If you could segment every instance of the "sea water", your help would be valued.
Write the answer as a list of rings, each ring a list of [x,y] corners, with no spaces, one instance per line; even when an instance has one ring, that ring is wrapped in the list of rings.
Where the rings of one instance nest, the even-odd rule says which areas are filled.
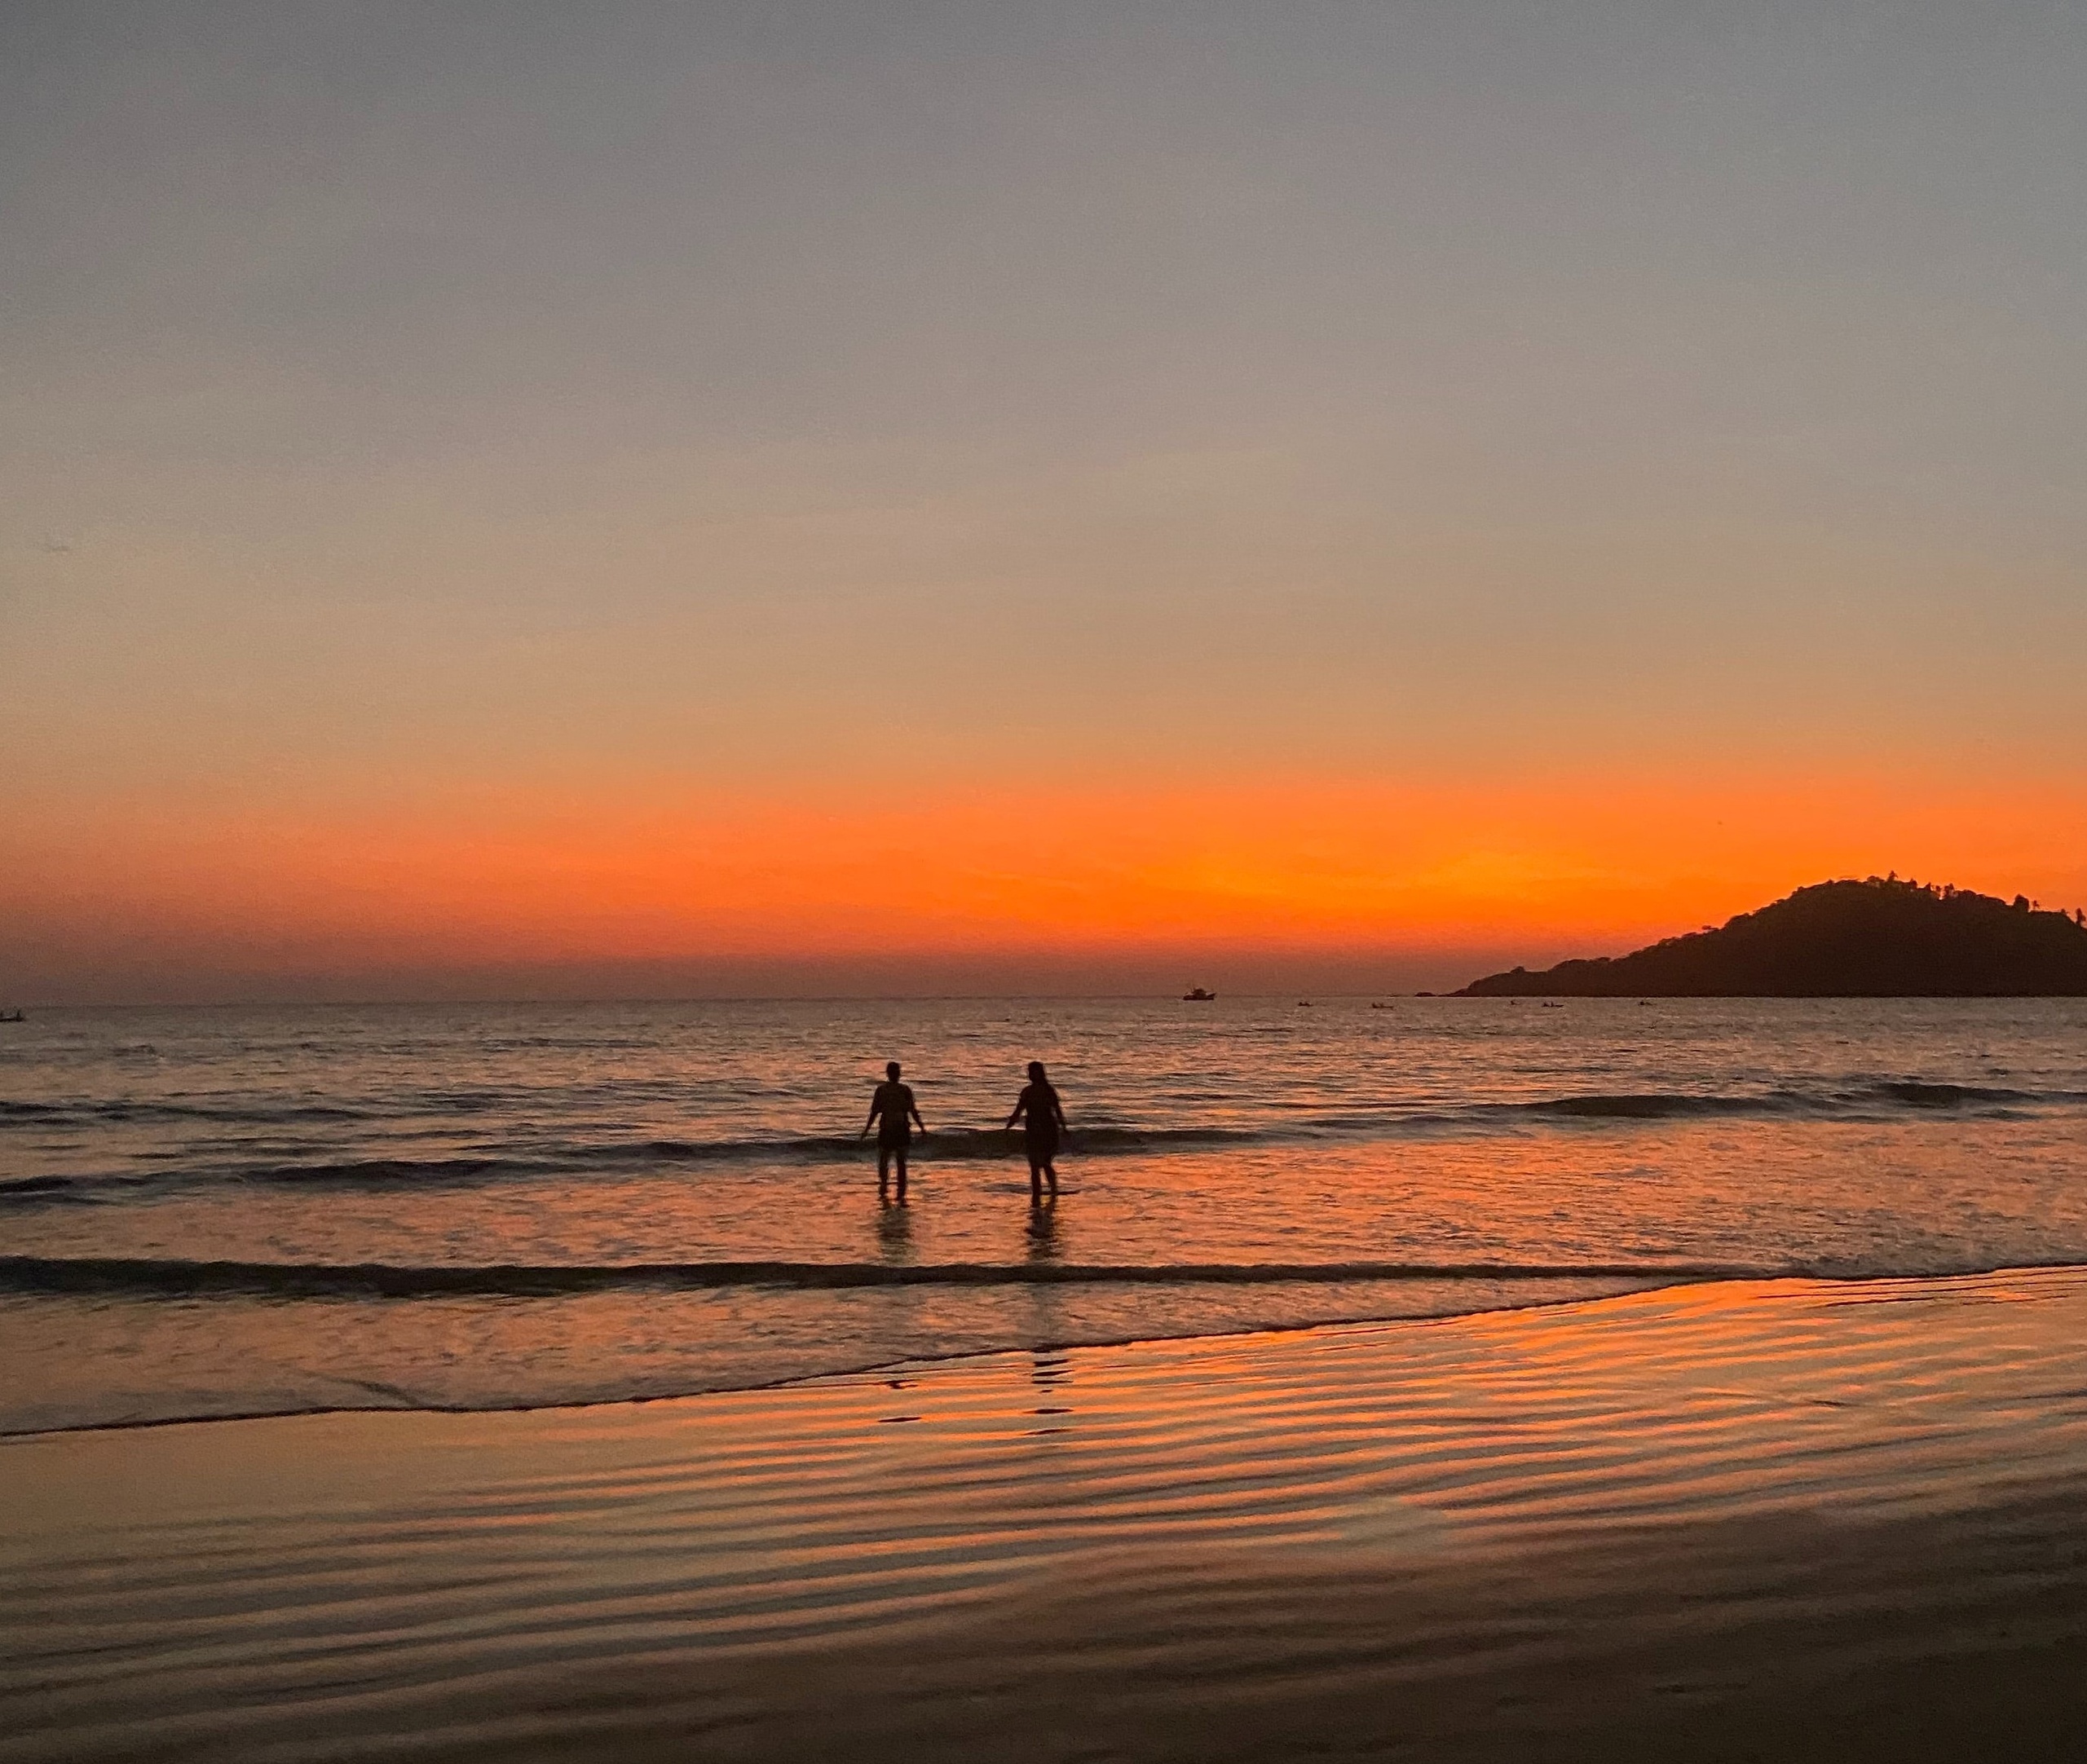
[[[2087,1263],[2087,1000],[1582,1001],[1222,998],[1211,1004],[1166,1000],[719,1003],[45,1011],[0,1031],[0,1431],[353,1407],[499,1408],[677,1395],[970,1352],[1475,1312],[1723,1276],[1870,1277]],[[1019,1137],[1001,1131],[1031,1058],[1047,1061],[1072,1126],[1057,1205],[1032,1209]],[[873,1147],[857,1137],[886,1059],[902,1061],[930,1132],[916,1143],[907,1204],[879,1200]]]

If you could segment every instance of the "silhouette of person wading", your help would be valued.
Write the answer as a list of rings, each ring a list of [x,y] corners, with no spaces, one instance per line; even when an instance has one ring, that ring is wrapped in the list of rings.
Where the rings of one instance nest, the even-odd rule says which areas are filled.
[[[877,1129],[879,1194],[880,1201],[888,1198],[890,1166],[897,1164],[897,1200],[902,1205],[907,1198],[908,1155],[912,1126],[917,1125],[924,1136],[926,1132],[910,1087],[900,1082],[902,1067],[894,1061],[886,1065],[886,1082],[876,1087],[867,1120],[858,1138],[867,1136],[873,1126]]]
[[[1059,1190],[1054,1160],[1066,1123],[1058,1094],[1048,1082],[1044,1064],[1032,1061],[1026,1068],[1030,1083],[1022,1091],[1006,1124],[1011,1131],[1018,1120],[1024,1122],[1026,1149],[1030,1167],[1031,1204],[1040,1204],[1044,1197],[1044,1182],[1048,1179],[1049,1199],[1057,1200]]]

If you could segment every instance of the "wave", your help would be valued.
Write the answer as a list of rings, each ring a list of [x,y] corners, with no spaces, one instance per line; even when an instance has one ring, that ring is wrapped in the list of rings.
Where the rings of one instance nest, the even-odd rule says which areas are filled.
[[[650,1162],[665,1163],[767,1161],[814,1163],[852,1162],[874,1155],[875,1141],[853,1135],[735,1139],[711,1141],[659,1140],[576,1149],[545,1162],[563,1168]],[[1085,1155],[1108,1155],[1254,1144],[1295,1136],[1288,1134],[1224,1127],[1143,1127],[1101,1125],[1078,1128],[1070,1136],[1070,1144]],[[924,1156],[971,1159],[1007,1158],[1022,1144],[1021,1134],[998,1128],[938,1129],[913,1141],[914,1149]]]
[[[1529,1104],[1501,1105],[1502,1114],[1595,1120],[1652,1120],[1745,1115],[1760,1116],[1816,1112],[1818,1105],[1799,1092],[1779,1091],[1758,1096],[1727,1096],[1651,1093],[1595,1094],[1556,1098]]]
[[[1365,1143],[1458,1133],[1521,1132],[1539,1128],[1717,1118],[1882,1120],[1910,1113],[2021,1114],[2079,1106],[2087,1092],[1985,1086],[1924,1079],[1874,1078],[1806,1089],[1786,1087],[1754,1092],[1589,1092],[1520,1101],[1388,1106],[1379,1110],[1282,1118],[1266,1127],[1144,1127],[1105,1124],[1075,1128],[1067,1148],[1079,1157],[1112,1157]],[[173,1158],[160,1171],[33,1175],[0,1181],[0,1203],[117,1198],[141,1190],[199,1181],[362,1188],[461,1187],[496,1180],[721,1165],[842,1165],[871,1158],[874,1143],[849,1134],[558,1143],[439,1157],[373,1156],[207,1164]],[[179,1117],[267,1122],[365,1118],[363,1112],[311,1104],[245,1113],[208,1105],[56,1104],[0,1100],[0,1122],[66,1122],[91,1105],[104,1119],[141,1121]],[[916,1155],[928,1160],[985,1162],[1018,1156],[1021,1136],[997,1128],[940,1129],[915,1142]]]
[[[1873,1087],[1874,1093],[1915,1108],[1957,1108],[1969,1105],[2006,1105],[2076,1102],[2084,1100],[2079,1092],[2067,1091],[2040,1093],[2010,1088],[1969,1086],[1950,1083],[1905,1080],[1882,1082]]]
[[[461,1186],[512,1176],[535,1177],[681,1166],[763,1163],[821,1165],[853,1163],[874,1158],[876,1142],[849,1135],[701,1140],[660,1139],[563,1147],[543,1152],[421,1158],[372,1158],[226,1165],[120,1175],[39,1175],[0,1182],[0,1202],[10,1198],[95,1197],[97,1193],[202,1180],[270,1185],[362,1188]],[[1101,1127],[1079,1130],[1070,1143],[1083,1156],[1105,1156],[1267,1143],[1297,1136],[1213,1128],[1154,1129]],[[982,1129],[942,1131],[913,1143],[916,1156],[968,1161],[999,1160],[1017,1155],[1022,1141],[1019,1133]]]
[[[1811,1091],[1786,1088],[1763,1092],[1727,1094],[1670,1093],[1592,1093],[1498,1106],[1502,1114],[1595,1119],[1685,1119],[1688,1118],[1865,1115],[1893,1106],[1920,1109],[2064,1105],[2087,1100],[2087,1096],[2076,1091],[2043,1091],[1913,1080],[1878,1080],[1829,1089]]]
[[[0,1180],[0,1198],[13,1196],[33,1197],[66,1194],[77,1188],[77,1180],[60,1175],[46,1175],[12,1179]]]
[[[928,1263],[707,1261],[627,1264],[443,1265],[288,1263],[143,1259],[0,1256],[0,1291],[25,1294],[96,1294],[167,1298],[236,1294],[272,1299],[496,1297],[563,1297],[622,1290],[712,1290],[753,1286],[811,1290],[876,1287],[979,1287],[1079,1285],[1228,1286],[1449,1281],[1560,1281],[1627,1279],[1655,1281],[1776,1278],[1810,1271],[1727,1263],[1622,1261],[1607,1263],[1410,1262],[1123,1263]]]
[[[2031,1090],[1920,1079],[1873,1079],[1812,1090],[1789,1088],[1746,1092],[1595,1092],[1512,1102],[1472,1102],[1414,1106],[1393,1100],[1370,1113],[1316,1118],[1276,1131],[1219,1127],[1102,1125],[1077,1130],[1083,1149],[1101,1151],[1158,1149],[1353,1131],[1367,1134],[1418,1125],[1520,1117],[1660,1118],[1696,1115],[1828,1113],[1876,1107],[2052,1106],[2087,1102],[2087,1091]],[[0,1122],[90,1124],[192,1121],[266,1126],[308,1122],[384,1121],[521,1107],[525,1095],[431,1094],[386,1109],[336,1103],[108,1099],[55,1101],[0,1098]],[[863,1143],[852,1135],[745,1137],[706,1143],[667,1140],[602,1149],[682,1159],[765,1156],[826,1158],[854,1155]],[[935,1130],[924,1143],[942,1150],[999,1150],[1011,1136],[995,1127]]]
[[[255,1126],[382,1118],[377,1111],[338,1105],[280,1103],[261,1105],[117,1099],[94,1101],[51,1102],[0,1099],[0,1122],[13,1121],[72,1126],[196,1121]]]

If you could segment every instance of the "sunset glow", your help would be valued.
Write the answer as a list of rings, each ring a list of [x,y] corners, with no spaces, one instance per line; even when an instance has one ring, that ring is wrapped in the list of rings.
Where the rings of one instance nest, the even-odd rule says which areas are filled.
[[[2077,91],[2054,26],[1873,34],[1824,15],[1757,38],[1627,6],[1604,24],[1542,9],[1496,29],[1451,8],[1329,9],[1308,29],[1248,9],[1207,30],[1152,17],[832,20],[727,8],[590,22],[526,6],[493,24],[404,11],[383,30],[297,7],[250,31],[217,14],[111,31],[57,11],[23,15],[0,84],[20,135],[6,193],[20,272],[0,336],[12,362],[0,562],[0,1002],[552,992],[1426,986],[1692,928],[1826,876],[1895,870],[2054,902],[2085,899],[2080,284],[2052,243],[2078,234]]]
[[[7,887],[56,987],[71,962],[90,976],[98,942],[113,940],[123,961],[150,949],[162,985],[265,986],[271,974],[389,990],[414,980],[480,990],[527,968],[539,986],[589,990],[615,964],[668,964],[654,984],[728,992],[755,971],[792,992],[851,984],[851,963],[911,962],[917,977],[881,979],[905,990],[982,983],[1096,990],[1146,983],[1152,964],[1196,962],[1198,977],[1290,952],[1326,986],[1352,961],[1353,987],[1462,984],[1480,961],[1620,950],[1747,909],[1811,879],[1893,869],[1972,886],[2038,888],[2051,905],[2087,897],[2087,877],[2068,831],[2087,822],[2087,795],[2058,784],[1943,793],[1860,780],[1763,787],[1705,779],[1479,780],[1453,787],[1259,778],[1220,785],[916,791],[895,809],[810,793],[755,798],[691,792],[617,800],[493,794],[351,818],[179,805],[95,820],[51,810],[43,842],[19,853]]]

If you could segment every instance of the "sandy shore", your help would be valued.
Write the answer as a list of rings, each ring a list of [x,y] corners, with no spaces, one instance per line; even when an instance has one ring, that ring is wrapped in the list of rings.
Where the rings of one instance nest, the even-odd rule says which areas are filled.
[[[684,1401],[518,1415],[351,1414],[40,1437],[0,1444],[7,1497],[0,1527],[0,1759],[1969,1757],[2063,1755],[2087,1713],[2087,1272],[2064,1270],[1946,1281],[1711,1285],[1514,1315],[986,1358]]]

